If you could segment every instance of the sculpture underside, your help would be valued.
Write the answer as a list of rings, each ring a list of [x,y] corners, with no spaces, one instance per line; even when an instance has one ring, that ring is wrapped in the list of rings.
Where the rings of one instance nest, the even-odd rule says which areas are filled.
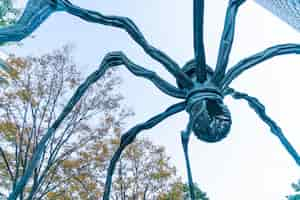
[[[300,1],[298,0],[255,0],[256,2],[265,8],[270,11],[281,19],[288,23],[289,24],[297,30],[300,31]]]
[[[153,71],[133,63],[123,52],[111,52],[106,55],[99,66],[77,89],[55,121],[45,133],[37,145],[36,149],[22,176],[16,183],[7,200],[17,200],[30,181],[37,166],[41,159],[48,142],[60,125],[73,109],[89,87],[101,78],[107,70],[112,67],[123,66],[136,76],[149,80],[160,90],[167,95],[184,100],[180,103],[175,104],[159,114],[142,123],[138,124],[122,135],[119,146],[111,160],[108,167],[104,189],[103,200],[109,200],[114,171],[117,163],[124,149],[133,142],[136,137],[144,130],[152,128],[167,118],[184,110],[189,113],[190,119],[186,130],[181,132],[181,137],[187,169],[189,188],[191,199],[195,200],[194,187],[188,153],[188,143],[191,132],[195,132],[198,138],[207,142],[217,142],[226,137],[229,132],[231,124],[230,112],[223,103],[223,97],[230,95],[236,99],[246,100],[250,106],[265,123],[269,126],[271,131],[279,140],[300,167],[300,156],[284,135],[279,127],[267,114],[264,105],[256,98],[230,88],[230,83],[244,72],[262,62],[277,56],[288,54],[300,54],[300,44],[287,44],[275,45],[242,60],[227,70],[229,59],[234,39],[236,17],[239,7],[247,0],[229,0],[215,68],[213,70],[205,63],[205,52],[203,34],[204,0],[194,0],[194,58],[181,68],[179,64],[165,53],[150,44],[133,21],[126,17],[107,15],[91,10],[79,7],[68,0],[28,0],[26,8],[20,19],[14,24],[0,29],[0,43],[19,41],[27,37],[33,32],[54,12],[63,11],[91,23],[96,23],[121,29],[127,32],[132,39],[152,58],[160,63],[177,81],[177,87],[166,81]],[[299,16],[300,0],[255,0],[273,13],[300,30]]]

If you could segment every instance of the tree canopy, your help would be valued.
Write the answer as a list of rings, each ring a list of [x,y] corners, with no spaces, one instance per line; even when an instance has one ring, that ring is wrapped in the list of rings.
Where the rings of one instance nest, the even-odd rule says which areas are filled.
[[[295,193],[295,194],[287,196],[288,200],[300,200],[300,179],[296,182],[291,184],[292,187]]]
[[[119,146],[122,133],[125,129],[126,120],[134,113],[126,106],[122,104],[123,96],[118,92],[117,88],[122,82],[117,70],[111,69],[84,94],[46,144],[46,148],[43,150],[41,162],[35,167],[33,175],[29,182],[19,196],[20,199],[99,199],[103,194],[106,171],[112,155]],[[38,56],[18,57],[11,54],[7,62],[14,70],[8,74],[4,73],[0,74],[9,81],[8,87],[0,89],[1,100],[0,113],[0,189],[8,192],[14,189],[18,180],[23,176],[41,140],[63,109],[73,90],[79,86],[83,79],[78,66],[72,59],[72,45],[67,45],[43,55]],[[171,199],[175,196],[188,199],[188,188],[181,180],[165,151],[164,147],[153,144],[149,139],[138,139],[126,149],[117,165],[117,172],[113,178],[112,192],[111,199],[115,200],[140,199],[147,200],[162,199]],[[205,200],[205,194],[201,192],[199,188],[195,186],[196,195],[199,200]]]

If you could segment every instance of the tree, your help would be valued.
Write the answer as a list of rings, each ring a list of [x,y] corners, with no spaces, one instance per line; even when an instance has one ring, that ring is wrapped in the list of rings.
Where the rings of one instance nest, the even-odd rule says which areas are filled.
[[[7,26],[13,24],[16,20],[20,13],[20,10],[14,8],[11,0],[1,0],[0,5],[0,28],[4,26]],[[10,74],[13,70],[7,63],[5,58],[0,56],[0,63],[1,73],[3,73]],[[1,75],[0,76],[0,84],[4,85],[3,84],[7,85],[8,83],[6,79]],[[0,46],[7,44],[8,43],[6,43],[1,44],[0,42]]]
[[[102,196],[107,167],[112,155],[118,147],[126,119],[133,115],[132,111],[121,104],[123,98],[116,90],[121,81],[115,70],[111,70],[93,86],[89,89],[48,142],[41,161],[35,169],[31,180],[21,194],[20,199],[98,199]],[[11,55],[8,61],[9,65],[14,69],[13,73],[3,75],[9,82],[8,87],[0,91],[0,176],[1,180],[0,187],[8,191],[13,190],[18,179],[22,177],[41,139],[61,111],[72,92],[82,80],[81,75],[72,60],[71,53],[72,47],[68,45],[50,53],[37,57],[31,57],[21,58]],[[113,183],[112,199],[131,200],[145,199],[149,200],[157,199],[167,191],[171,190],[174,183],[178,180],[175,167],[170,164],[170,160],[163,147],[155,145],[148,139],[137,139],[123,154],[118,164]]]
[[[196,184],[194,184],[194,187],[195,199],[200,200],[209,200],[209,199],[206,194],[207,193],[202,192],[198,185]],[[184,196],[184,200],[190,200],[190,193],[188,184],[184,184],[183,186]]]
[[[190,197],[189,185],[185,183],[181,183],[183,182],[179,179],[177,181],[173,183],[170,190],[166,193],[161,196],[159,200],[188,200],[192,199]],[[194,184],[194,188],[195,198],[197,200],[209,200],[206,193],[201,191],[201,190],[197,184]]]
[[[0,187],[4,188],[8,191],[12,190],[16,187],[16,183],[23,175],[32,157],[36,150],[36,146],[62,109],[72,92],[79,84],[82,80],[81,75],[73,62],[70,54],[72,49],[70,45],[38,57],[33,57],[19,58],[12,55],[8,61],[9,65],[13,67],[14,71],[8,75],[3,74],[9,81],[8,87],[0,91],[0,100],[1,104],[0,109],[0,174],[1,180]],[[106,128],[105,124],[99,122],[108,116],[115,116],[119,113],[124,113],[124,118],[117,124],[122,124],[127,112],[121,105],[122,97],[119,93],[115,92],[115,88],[120,84],[120,78],[111,70],[104,75],[94,86],[90,87],[86,93],[74,107],[70,114],[66,117],[55,133],[47,143],[47,148],[43,150],[42,159],[34,170],[34,174],[26,188],[21,192],[20,199],[40,199],[50,191],[51,191],[53,186],[52,182],[56,177],[56,172],[59,168],[73,153],[77,151],[88,142],[95,138],[100,138],[109,133],[112,127]],[[96,125],[91,124],[90,121],[94,121]]]
[[[177,180],[175,167],[170,164],[169,157],[167,156],[163,147],[155,145],[148,139],[137,139],[124,153],[118,163],[116,173],[113,179],[113,183],[111,197],[112,200],[155,200],[166,191],[170,190],[172,184]],[[86,146],[69,160],[65,161],[58,172],[56,181],[60,182],[64,182],[68,181],[68,184],[62,184],[47,195],[48,199],[98,199],[102,197],[107,166],[113,153],[119,144],[119,130],[114,130],[116,131],[113,137],[107,136],[98,140],[94,140]]]
[[[293,183],[291,185],[292,187],[296,193],[297,194],[287,196],[288,200],[300,200],[300,180],[297,181],[299,182]]]
[[[175,167],[170,164],[170,158],[166,154],[164,147],[155,145],[151,141],[144,139],[140,140],[137,140],[127,148],[121,158],[117,167],[115,180],[113,183],[113,187],[112,198],[115,194],[116,197],[113,199],[119,199],[118,196],[122,196],[121,200],[131,199],[136,200],[141,199],[146,200],[158,199],[160,195],[167,191],[171,189],[171,186],[176,179],[176,171]],[[118,195],[119,192],[122,195]]]

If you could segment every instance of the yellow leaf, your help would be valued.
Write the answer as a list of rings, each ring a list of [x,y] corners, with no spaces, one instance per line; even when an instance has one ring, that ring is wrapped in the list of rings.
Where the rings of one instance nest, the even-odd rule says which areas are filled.
[[[66,160],[62,162],[63,167],[69,169],[75,168],[79,168],[81,163],[80,162],[79,160]]]

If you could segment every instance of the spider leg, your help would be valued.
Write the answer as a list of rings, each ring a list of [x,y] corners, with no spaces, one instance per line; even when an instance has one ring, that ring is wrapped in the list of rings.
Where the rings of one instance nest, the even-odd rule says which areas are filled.
[[[203,28],[204,8],[204,0],[194,0],[194,16],[193,14],[194,20],[194,49],[196,65],[196,70],[197,80],[202,83],[206,80],[206,62],[204,45],[203,36]]]
[[[167,94],[168,95],[178,98],[185,98],[186,96],[186,92],[175,87],[166,81],[161,78],[154,72],[137,65],[127,58],[125,54],[122,52],[111,52],[106,55],[104,59],[104,62],[108,62],[112,64],[110,65],[105,65],[104,69],[102,70],[106,70],[111,67],[118,65],[124,65],[132,74],[145,78],[149,80],[163,92]]]
[[[238,8],[247,0],[229,0],[229,3],[227,8],[224,26],[223,33],[222,33],[217,62],[215,73],[212,80],[216,83],[217,83],[222,80],[225,74],[228,63],[229,57],[231,50],[234,38],[235,29],[236,17],[238,10]]]
[[[120,157],[123,151],[127,146],[133,142],[136,137],[141,131],[152,128],[170,116],[182,111],[185,109],[185,104],[187,103],[183,102],[171,106],[162,113],[159,114],[151,118],[147,121],[143,123],[137,125],[132,128],[124,134],[122,135],[119,147],[118,148],[114,154],[110,162],[107,172],[105,187],[104,195],[103,196],[103,200],[109,200],[110,193],[112,181],[112,177],[115,169],[116,164]]]
[[[24,12],[20,19],[16,24],[6,27],[0,29],[0,43],[11,41],[19,41],[26,37],[30,34],[42,23],[46,20],[46,18],[56,11],[65,11],[70,14],[78,17],[88,22],[97,23],[109,26],[120,28],[126,31],[132,38],[136,42],[143,48],[146,53],[154,59],[161,63],[184,87],[191,88],[193,85],[193,81],[183,72],[181,70],[178,64],[162,51],[150,45],[141,32],[131,19],[125,17],[115,16],[106,16],[94,11],[84,9],[72,4],[69,0],[30,0],[27,4]]]
[[[189,140],[192,130],[191,131],[192,126],[192,122],[190,121],[188,124],[187,128],[186,130],[181,132],[181,139],[182,145],[184,152],[185,159],[188,176],[189,188],[190,192],[191,200],[195,200],[194,186],[192,178],[192,173],[190,165],[189,157],[188,152],[188,144]]]
[[[28,182],[36,166],[39,161],[48,141],[66,117],[69,114],[80,99],[83,96],[90,86],[100,79],[109,68],[115,66],[124,64],[131,72],[138,76],[140,76],[150,80],[155,84],[158,85],[161,90],[167,93],[178,97],[184,94],[178,90],[174,87],[158,77],[155,73],[140,67],[132,63],[126,58],[124,54],[116,52],[118,53],[109,53],[103,60],[98,69],[89,75],[86,79],[77,89],[58,117],[47,131],[38,144],[35,152],[28,166],[20,180],[16,183],[16,187],[11,193],[8,200],[15,200]],[[171,111],[168,110],[167,114],[174,110],[170,109]]]
[[[51,1],[53,0],[29,0],[23,13],[19,20],[14,24],[6,27],[0,28],[0,43],[13,42],[21,41],[23,39],[28,36],[37,28],[54,12],[59,10],[59,8]]]
[[[224,78],[221,82],[222,87],[225,88],[236,78],[240,75],[245,71],[266,60],[272,58],[276,56],[288,54],[300,54],[300,44],[282,44],[280,45],[276,45],[272,47],[265,49],[265,50],[251,56],[242,60],[235,65],[230,69],[229,69]]]
[[[284,135],[281,129],[276,123],[274,120],[273,120],[266,114],[265,107],[257,98],[249,96],[248,94],[235,91],[232,88],[230,94],[236,99],[242,99],[247,101],[249,105],[256,113],[260,118],[263,121],[269,126],[271,131],[274,135],[278,137],[281,143],[292,157],[293,157],[297,164],[300,166],[300,157],[296,150],[295,149]]]
[[[63,4],[65,8],[64,10],[70,14],[78,17],[88,22],[97,23],[109,26],[120,28],[126,31],[136,43],[138,43],[148,55],[154,59],[159,62],[183,85],[188,88],[192,87],[193,83],[191,79],[180,69],[179,65],[166,54],[160,50],[154,47],[147,41],[142,33],[136,25],[132,20],[126,17],[114,16],[106,16],[100,13],[93,11],[81,8],[77,6],[72,4],[69,0],[59,0]]]

